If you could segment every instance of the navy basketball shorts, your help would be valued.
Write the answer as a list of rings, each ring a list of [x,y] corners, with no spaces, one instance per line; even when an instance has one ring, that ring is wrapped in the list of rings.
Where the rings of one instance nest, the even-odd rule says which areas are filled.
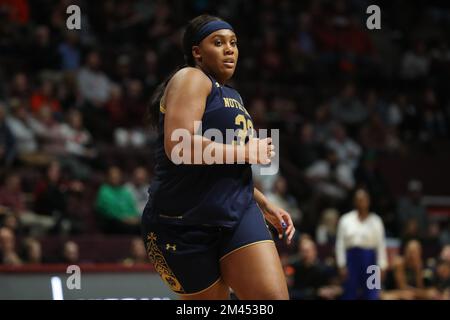
[[[198,294],[210,288],[220,280],[220,260],[238,249],[260,242],[273,242],[273,238],[265,221],[262,212],[254,201],[248,208],[237,225],[232,228],[209,226],[189,226],[159,223],[154,214],[147,215],[143,222],[143,236],[148,256],[152,262],[155,269],[160,275],[165,283],[176,293],[180,295]],[[148,214],[144,211],[144,217]]]

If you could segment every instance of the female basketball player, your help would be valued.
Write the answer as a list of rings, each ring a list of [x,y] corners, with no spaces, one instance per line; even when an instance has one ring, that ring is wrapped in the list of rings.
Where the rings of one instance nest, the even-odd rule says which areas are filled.
[[[202,15],[192,20],[187,26],[183,40],[183,48],[187,65],[179,70],[159,87],[154,97],[150,112],[151,118],[158,128],[159,135],[157,140],[155,177],[149,190],[149,200],[142,217],[143,235],[149,257],[164,281],[183,299],[228,299],[231,287],[239,299],[288,299],[287,286],[277,251],[264,218],[278,230],[280,237],[284,234],[289,244],[295,232],[291,218],[287,212],[269,203],[263,194],[253,187],[250,158],[267,165],[274,154],[271,138],[251,140],[268,152],[261,155],[248,147],[248,133],[253,127],[251,119],[245,108],[238,92],[225,84],[233,75],[238,59],[237,37],[231,26],[221,19],[207,15]],[[200,143],[202,151],[209,148],[224,155],[231,152],[235,156],[244,151],[246,163],[240,164],[174,164],[172,153],[178,141],[172,141],[172,134],[178,129],[186,129],[193,141]],[[202,133],[211,128],[218,130],[225,136],[225,129],[237,130],[238,136],[246,138],[229,144],[213,141],[196,133],[195,121],[202,121]]]

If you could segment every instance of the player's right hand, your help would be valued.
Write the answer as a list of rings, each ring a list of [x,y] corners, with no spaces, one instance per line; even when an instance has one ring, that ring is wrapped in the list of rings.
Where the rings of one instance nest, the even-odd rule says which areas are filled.
[[[272,143],[272,138],[266,138],[262,139],[254,138],[250,138],[248,142],[245,146],[246,150],[246,162],[253,164],[261,164],[265,165],[271,163],[271,158],[275,157],[275,147]]]

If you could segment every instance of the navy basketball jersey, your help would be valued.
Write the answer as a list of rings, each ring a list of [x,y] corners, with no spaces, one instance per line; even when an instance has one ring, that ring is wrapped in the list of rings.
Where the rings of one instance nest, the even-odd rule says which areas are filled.
[[[184,164],[176,165],[170,161],[164,150],[164,118],[165,106],[161,103],[156,152],[156,163],[154,179],[149,189],[149,198],[154,214],[158,214],[162,221],[169,223],[210,225],[231,227],[240,220],[242,214],[253,201],[253,186],[251,164],[236,164],[188,165]],[[213,78],[209,76],[212,82],[212,88],[206,102],[205,109],[202,119],[202,133],[209,129],[218,129],[224,138],[223,143],[227,142],[225,138],[227,129],[236,130],[238,138],[227,143],[244,143],[248,137],[254,134],[252,120],[243,104],[242,98],[236,90],[228,86],[221,85]]]

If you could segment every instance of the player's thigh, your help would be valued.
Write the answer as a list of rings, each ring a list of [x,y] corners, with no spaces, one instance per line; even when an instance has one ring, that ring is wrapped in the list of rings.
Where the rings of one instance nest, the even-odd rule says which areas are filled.
[[[222,279],[220,279],[210,287],[197,293],[189,294],[179,294],[179,298],[182,300],[228,300],[230,296],[229,288]]]
[[[220,262],[221,275],[226,284],[232,288],[239,299],[253,299],[262,300],[289,299],[286,280],[275,244],[271,241],[264,241],[251,244],[236,250],[223,257]]]

